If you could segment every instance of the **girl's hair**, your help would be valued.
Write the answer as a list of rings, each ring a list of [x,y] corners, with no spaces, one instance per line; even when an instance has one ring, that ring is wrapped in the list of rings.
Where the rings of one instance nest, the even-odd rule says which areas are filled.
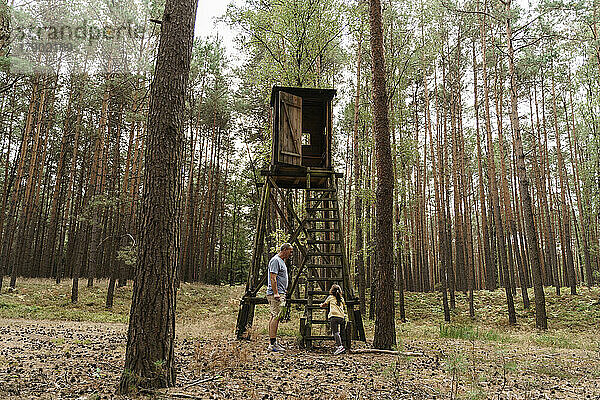
[[[341,306],[342,298],[341,292],[341,288],[339,285],[335,284],[333,284],[330,289],[329,293],[335,297],[337,302],[338,307],[340,304]]]

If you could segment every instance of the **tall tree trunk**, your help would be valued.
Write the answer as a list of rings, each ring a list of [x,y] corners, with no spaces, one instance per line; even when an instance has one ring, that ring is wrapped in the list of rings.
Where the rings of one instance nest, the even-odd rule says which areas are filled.
[[[530,256],[530,262],[533,274],[536,309],[536,327],[539,329],[547,329],[547,322],[545,306],[545,297],[542,284],[539,252],[533,214],[533,208],[529,186],[530,185],[525,166],[525,156],[521,137],[518,112],[517,88],[516,73],[514,65],[514,53],[512,39],[511,16],[511,0],[506,1],[506,32],[508,51],[508,57],[510,78],[511,118],[515,143],[515,149],[517,157],[517,167],[518,171],[520,192],[526,226],[528,248]]]
[[[492,202],[497,245],[500,262],[500,268],[502,272],[504,286],[506,295],[509,318],[509,324],[513,325],[516,324],[516,315],[513,297],[510,285],[504,229],[500,208],[498,185],[496,177],[494,148],[492,138],[489,99],[489,91],[486,60],[487,60],[486,27],[486,17],[484,14],[480,28],[483,62],[482,67],[484,91],[485,120],[487,140],[488,173],[490,181],[490,187]]]
[[[374,321],[375,315],[375,294],[377,286],[375,269],[374,266],[374,261],[375,257],[373,253],[374,244],[373,240],[375,236],[374,231],[375,223],[374,225],[372,216],[375,214],[374,209],[374,204],[370,200],[365,210],[366,230],[366,241],[368,250],[367,257],[367,269],[369,272],[370,293],[369,300],[369,319]],[[371,176],[375,176],[374,168],[375,164],[373,159],[374,157],[374,148],[370,147],[368,155],[367,170]],[[374,185],[375,187],[374,179],[369,179],[369,189],[370,193],[375,193]]]
[[[60,151],[52,200],[52,205],[50,214],[49,231],[49,236],[47,244],[45,248],[43,257],[46,267],[42,276],[50,277],[55,269],[55,252],[59,218],[58,212],[59,208],[59,199],[65,168],[64,169],[66,144],[67,136],[70,134],[72,118],[72,106],[75,78],[71,76],[71,86],[69,90],[69,98],[65,117],[61,142]]]
[[[395,256],[397,261],[395,265],[396,275],[396,286],[399,292],[399,307],[400,319],[402,322],[406,322],[405,298],[404,299],[405,284],[402,259],[403,255],[402,248],[402,231],[400,228],[401,215],[403,207],[400,205],[399,190],[396,190],[394,194],[394,208],[395,234],[397,246]],[[399,173],[398,171],[399,165],[397,157],[398,152],[394,152],[394,157],[393,168],[394,182],[397,183]],[[396,146],[396,131],[394,128],[394,123],[391,126],[391,135],[394,149]],[[390,109],[393,119],[394,111],[393,102],[391,100]],[[404,179],[402,181],[404,184]]]
[[[110,245],[108,253],[108,264],[110,267],[108,271],[109,281],[105,306],[107,309],[112,308],[114,292],[122,261],[117,258],[117,252],[123,240],[124,232],[123,216],[121,204],[117,203],[111,207],[107,207],[106,212],[110,216],[110,220],[113,227],[108,232],[107,239],[103,240],[109,240]],[[115,134],[112,154],[113,162],[109,193],[111,197],[115,199],[122,198],[119,175],[120,169],[120,148],[123,106],[122,104],[118,104],[116,114],[109,124],[114,125]],[[130,148],[132,142],[134,129],[132,127],[129,142]],[[128,156],[131,150],[129,147]]]
[[[376,221],[377,226],[376,231],[377,274],[376,313],[375,329],[373,347],[380,349],[390,349],[396,345],[395,322],[393,239],[393,231],[390,223],[393,219],[393,176],[389,127],[384,53],[383,44],[383,30],[381,12],[381,5],[379,0],[370,0],[370,24],[371,38],[374,105],[375,139],[375,144],[377,171],[377,185],[376,202],[377,206]]]
[[[546,147],[541,144],[542,127],[545,135],[545,121],[544,112],[542,112],[542,126],[540,126],[539,106],[538,102],[536,85],[534,85],[534,100],[536,111],[536,125],[537,129],[536,140],[536,147],[539,152],[539,163],[534,163],[535,170],[539,180],[539,192],[541,200],[543,214],[544,232],[544,244],[546,260],[546,276],[549,283],[554,284],[554,271],[556,271],[556,249],[554,243],[554,234],[548,201],[548,193],[546,189],[545,162]],[[560,286],[556,285],[558,294]]]
[[[449,158],[448,155],[448,128],[447,126],[449,105],[447,95],[447,81],[445,63],[442,63],[442,87],[444,95],[443,114],[443,127],[442,131],[443,143],[443,152],[440,158],[441,170],[441,187],[446,188],[441,194],[444,210],[444,220],[445,252],[445,271],[448,283],[448,287],[450,300],[450,309],[455,309],[456,305],[455,296],[455,278],[453,262],[451,225],[452,223],[450,211],[450,172],[447,166]],[[442,46],[442,58],[444,58],[444,49]],[[447,36],[444,40],[448,46]]]
[[[477,62],[475,48],[475,40],[473,40],[473,70],[474,102],[476,129],[477,151],[478,173],[478,191],[481,210],[482,240],[483,253],[484,257],[485,285],[487,290],[495,290],[493,272],[494,266],[490,251],[490,243],[487,214],[487,208],[485,200],[484,185],[484,178],[482,164],[482,155],[481,144],[478,103],[477,68]]]
[[[449,246],[446,240],[445,225],[446,227],[445,216],[445,209],[443,203],[443,194],[442,185],[444,173],[443,170],[441,144],[441,130],[439,118],[440,114],[439,110],[437,86],[437,77],[434,69],[434,76],[435,98],[437,137],[436,142],[437,162],[440,167],[436,166],[436,158],[434,154],[433,137],[431,137],[431,157],[433,165],[434,187],[434,191],[436,206],[436,216],[438,227],[438,234],[439,240],[438,249],[439,255],[440,275],[442,295],[442,303],[444,314],[444,320],[450,323],[450,308],[448,302],[447,271],[446,246]]]
[[[20,147],[16,157],[17,162],[16,170],[14,173],[14,186],[8,207],[7,224],[2,237],[2,262],[4,266],[4,271],[11,273],[11,282],[13,279],[12,277],[15,273],[15,284],[16,282],[16,276],[15,265],[11,263],[12,257],[12,249],[15,233],[15,229],[18,225],[18,215],[19,205],[22,197],[21,188],[21,184],[24,172],[25,161],[28,151],[28,143],[32,130],[36,98],[39,96],[39,77],[35,76],[33,82],[31,95],[27,114]],[[11,283],[10,287],[14,289],[14,287]]]
[[[531,131],[533,135],[533,157],[532,161],[535,184],[537,195],[537,204],[540,211],[535,230],[539,232],[539,243],[541,243],[540,250],[547,247],[547,226],[546,215],[544,211],[544,207],[543,198],[546,193],[542,193],[540,166],[541,161],[538,152],[540,151],[539,134],[539,117],[536,119],[537,123],[534,123],[532,96],[531,95],[531,90],[529,90],[529,102],[531,125]],[[542,285],[547,285],[552,281],[548,266],[548,255],[542,257],[540,254],[540,260],[542,275]],[[536,107],[536,114],[538,113],[537,106]]]
[[[558,125],[558,119],[556,103],[554,73],[552,73],[552,95],[553,107],[554,125],[556,137],[556,146],[558,165],[558,173],[560,185],[561,199],[561,210],[560,223],[562,227],[563,234],[561,236],[563,239],[563,245],[565,256],[563,259],[563,265],[565,269],[567,279],[567,283],[571,289],[571,294],[576,295],[576,281],[574,264],[571,241],[570,214],[567,207],[567,201],[566,197],[567,185],[566,171],[562,154],[560,132]]]
[[[166,387],[175,385],[174,340],[175,335],[176,267],[178,260],[182,154],[183,150],[183,122],[185,95],[189,74],[195,16],[197,0],[167,0],[161,26],[161,35],[152,87],[148,123],[149,131],[145,162],[141,228],[126,352],[124,372],[121,377],[119,393],[129,393],[133,386],[150,387]]]
[[[2,194],[2,205],[0,211],[0,256],[2,253],[2,247],[4,232],[4,225],[6,213],[6,208],[11,185],[13,184],[14,175],[9,173],[11,170],[10,163],[10,159],[12,139],[12,120],[14,113],[13,111],[10,120],[11,128],[9,128],[8,137],[8,142],[6,154],[6,160],[4,168],[4,186]],[[6,272],[4,264],[0,257],[0,292],[1,292],[3,284],[3,279]],[[14,101],[14,96],[13,94],[12,101]],[[14,167],[11,171],[14,172]]]
[[[112,132],[115,128],[113,120],[114,111],[112,106],[111,96],[113,82],[110,77],[105,83],[106,87],[104,91],[99,123],[97,131],[96,150],[98,153],[99,166],[93,170],[88,189],[90,193],[90,200],[94,199],[95,196],[104,194],[104,185],[107,168],[107,160]],[[87,275],[88,279],[87,287],[92,287],[98,266],[102,258],[101,256],[102,252],[101,247],[102,222],[104,218],[108,218],[108,210],[106,206],[102,204],[92,206],[93,214],[90,225],[91,235]],[[105,140],[105,132],[108,125],[108,132]]]
[[[72,274],[72,279],[71,302],[75,304],[78,300],[78,283],[83,264],[85,260],[82,254],[83,250],[82,241],[87,243],[85,223],[78,221],[78,215],[85,206],[85,196],[83,192],[84,181],[87,170],[84,162],[80,170],[78,193],[73,205],[73,212],[71,216],[69,231],[69,248],[67,252],[67,258],[71,268]],[[91,153],[89,147],[87,153]],[[92,168],[90,168],[90,175]]]
[[[507,154],[504,137],[504,132],[502,120],[503,110],[503,77],[499,82],[495,82],[500,86],[498,91],[494,91],[498,93],[498,98],[496,102],[496,106],[498,118],[498,140],[500,157],[500,165],[501,197],[504,205],[505,217],[508,225],[507,238],[508,255],[511,275],[511,286],[513,289],[517,286],[514,275],[515,263],[518,270],[524,309],[530,309],[530,302],[525,282],[523,266],[519,251],[519,245],[514,213],[511,203],[511,193],[508,182],[511,174],[507,171],[506,162]],[[499,75],[503,75],[501,71]],[[498,77],[498,72],[495,77]]]
[[[355,257],[356,269],[358,276],[359,305],[361,314],[365,316],[366,310],[365,287],[366,283],[363,247],[362,214],[362,194],[359,190],[362,185],[362,158],[361,156],[362,150],[359,145],[359,125],[361,70],[362,46],[362,30],[361,30],[358,43],[356,71],[356,88],[354,108],[353,145],[354,190],[355,220]]]
[[[548,220],[550,240],[550,251],[552,275],[557,295],[560,295],[561,282],[560,279],[560,266],[558,262],[558,255],[556,249],[556,236],[554,220],[554,216],[553,195],[552,190],[553,186],[551,181],[550,170],[551,172],[548,150],[548,137],[546,119],[546,104],[545,97],[546,89],[544,86],[544,71],[542,71],[541,76],[542,112],[542,125],[544,137],[543,148],[542,155],[543,153],[542,171],[543,187],[548,187]]]
[[[571,77],[569,73],[569,98],[571,114],[571,129],[567,129],[571,159],[573,178],[575,186],[577,205],[579,216],[579,221],[581,229],[582,245],[583,249],[586,283],[588,287],[592,286],[594,282],[592,271],[591,260],[588,239],[588,228],[584,211],[582,198],[581,194],[578,149],[577,134],[575,130],[575,122],[574,107],[572,93]],[[568,117],[566,115],[567,121],[567,128],[569,125]],[[566,105],[565,106],[565,114],[567,115]]]

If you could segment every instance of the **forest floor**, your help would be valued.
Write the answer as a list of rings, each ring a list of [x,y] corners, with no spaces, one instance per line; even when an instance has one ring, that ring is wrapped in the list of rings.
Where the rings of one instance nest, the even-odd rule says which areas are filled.
[[[519,290],[516,297],[518,326],[508,327],[503,290],[475,293],[476,320],[469,320],[465,294],[459,293],[451,324],[444,324],[439,294],[406,293],[407,323],[397,323],[398,350],[424,354],[417,356],[370,354],[346,354],[332,356],[332,342],[318,343],[319,347],[309,351],[298,347],[298,310],[291,321],[280,326],[281,341],[288,350],[282,354],[267,353],[267,306],[257,306],[254,330],[249,341],[236,342],[233,334],[239,300],[243,292],[241,287],[183,284],[178,293],[176,355],[177,387],[152,393],[137,393],[130,398],[183,399],[552,399],[600,399],[600,304],[600,288],[578,288],[578,294],[573,297],[565,287],[559,297],[549,288],[546,293],[550,329],[545,332],[536,332],[533,310],[523,310]],[[0,399],[126,399],[114,394],[123,367],[131,285],[117,289],[113,310],[105,310],[104,305],[107,282],[99,280],[92,289],[80,285],[80,302],[74,306],[70,302],[70,281],[57,285],[48,280],[19,280],[17,289],[9,294],[5,287],[0,295]],[[372,342],[373,322],[365,319],[367,338]],[[366,343],[354,342],[357,348],[368,348]]]

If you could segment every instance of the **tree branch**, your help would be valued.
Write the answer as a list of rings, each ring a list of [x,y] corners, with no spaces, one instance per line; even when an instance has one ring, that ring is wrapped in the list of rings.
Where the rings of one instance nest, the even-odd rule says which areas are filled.
[[[447,9],[453,12],[463,14],[471,14],[488,16],[496,21],[500,22],[500,19],[489,13],[482,11],[475,11],[465,10],[454,8],[442,1],[442,5]]]
[[[12,89],[18,81],[19,82],[22,78],[23,80],[24,76],[17,76],[13,81],[1,87],[0,88],[0,93],[4,93]]]

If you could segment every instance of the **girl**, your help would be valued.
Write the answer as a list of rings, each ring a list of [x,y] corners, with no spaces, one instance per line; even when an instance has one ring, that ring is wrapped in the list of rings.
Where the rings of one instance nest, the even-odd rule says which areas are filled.
[[[342,353],[346,350],[342,344],[340,333],[340,326],[345,323],[345,315],[344,311],[345,307],[345,302],[342,296],[342,290],[340,286],[335,284],[330,287],[329,295],[326,299],[319,307],[326,308],[329,306],[329,313],[328,317],[330,321],[332,333],[336,343],[336,348],[333,355],[337,355]]]

